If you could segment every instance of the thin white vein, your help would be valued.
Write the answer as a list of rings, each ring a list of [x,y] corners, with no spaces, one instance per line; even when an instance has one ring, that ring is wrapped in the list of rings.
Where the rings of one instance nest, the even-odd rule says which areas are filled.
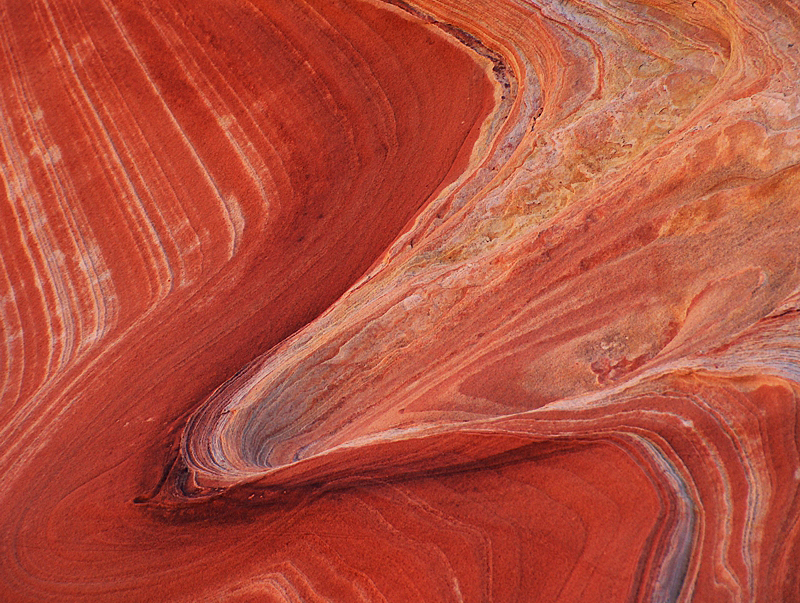
[[[0,332],[5,350],[0,356],[0,374],[2,374],[2,388],[0,388],[0,400],[4,401],[17,400],[20,393],[25,366],[24,343],[22,324],[16,292],[8,276],[8,266],[0,248],[0,274],[2,278],[2,286],[0,290],[5,293],[0,297]]]
[[[103,276],[109,273],[95,243],[89,225],[79,203],[74,202],[79,196],[64,165],[51,159],[43,162],[48,173],[55,200],[64,222],[68,224],[69,245],[60,245],[56,252],[63,255],[66,250],[78,255],[83,278],[70,277],[71,302],[75,308],[74,316],[77,321],[76,336],[84,331],[78,341],[68,341],[58,370],[63,370],[72,355],[72,348],[77,347],[77,355],[81,356],[84,351],[98,341],[113,323],[117,312],[113,287],[109,279]],[[34,115],[32,99],[27,74],[19,69],[17,78],[27,110],[25,114],[28,130],[35,134],[37,149],[45,149],[49,156],[54,143],[43,120]],[[81,311],[81,289],[89,290],[93,307],[91,312]],[[83,328],[86,322],[93,323],[89,329]],[[80,287],[72,282],[80,280]]]
[[[185,286],[195,278],[199,270],[193,267],[194,262],[186,262],[187,249],[200,248],[200,241],[180,203],[179,196],[166,172],[162,161],[152,148],[125,95],[120,89],[95,45],[93,37],[85,24],[80,11],[75,9],[75,22],[81,25],[94,52],[101,58],[100,63],[103,73],[103,109],[109,113],[116,109],[114,117],[109,119],[109,130],[114,131],[118,146],[130,160],[129,170],[138,184],[137,189],[144,205],[150,208],[148,215],[158,217],[158,223],[153,222],[153,227],[159,234],[159,242],[164,244],[162,251],[167,260],[166,273],[161,273],[158,279],[168,285],[159,296],[159,300],[171,292],[174,286]],[[191,232],[190,242],[180,243],[175,232]],[[146,179],[143,173],[148,161],[155,167]],[[167,251],[166,240],[171,242],[175,257]],[[130,148],[138,142],[135,153]],[[158,199],[152,191],[159,191]],[[125,136],[119,133],[124,128]]]
[[[106,0],[102,0],[102,4],[111,17],[120,35],[127,45],[130,52],[136,59],[138,63],[161,106],[168,116],[176,130],[181,136],[187,148],[190,152],[194,160],[200,168],[201,172],[209,187],[214,190],[221,205],[225,206],[224,196],[212,174],[199,154],[182,126],[175,116],[170,107],[166,104],[159,88],[141,57],[127,30],[121,21],[117,9],[109,4]],[[232,238],[228,243],[228,259],[232,259],[234,242]]]
[[[98,155],[102,156],[102,163],[106,168],[106,174],[122,194],[123,200],[120,204],[131,216],[138,232],[142,243],[150,241],[145,250],[152,261],[144,264],[155,266],[158,272],[155,285],[157,300],[162,298],[169,292],[173,275],[163,242],[138,192],[129,169],[124,161],[118,144],[112,134],[114,127],[112,118],[103,119],[104,104],[93,100],[88,88],[93,85],[90,79],[85,80],[79,76],[79,68],[69,51],[61,30],[56,22],[56,12],[51,8],[49,0],[42,0],[46,4],[53,32],[60,43],[60,60],[69,70],[58,70],[59,74],[66,78],[65,71],[70,72],[77,86],[73,86],[65,79],[65,89],[69,91],[75,107],[86,125],[92,124],[96,127],[84,129],[93,134],[95,148]],[[137,251],[141,253],[145,252],[137,245]],[[79,93],[75,93],[76,87]]]

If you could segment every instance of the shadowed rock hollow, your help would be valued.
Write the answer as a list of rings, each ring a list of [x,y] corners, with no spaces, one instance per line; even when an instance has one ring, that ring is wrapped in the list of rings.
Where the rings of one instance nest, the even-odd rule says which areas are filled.
[[[43,0],[0,4],[0,317],[2,321],[0,433],[0,601],[620,601],[800,602],[800,464],[797,403],[800,392],[800,9],[790,0],[379,2]]]

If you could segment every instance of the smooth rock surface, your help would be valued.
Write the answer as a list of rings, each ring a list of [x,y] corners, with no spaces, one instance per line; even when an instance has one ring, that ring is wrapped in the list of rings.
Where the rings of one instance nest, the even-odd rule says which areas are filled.
[[[790,0],[508,1],[218,0],[5,2],[0,11],[0,317],[2,321],[0,435],[0,601],[715,601],[800,602],[800,263],[800,8]]]

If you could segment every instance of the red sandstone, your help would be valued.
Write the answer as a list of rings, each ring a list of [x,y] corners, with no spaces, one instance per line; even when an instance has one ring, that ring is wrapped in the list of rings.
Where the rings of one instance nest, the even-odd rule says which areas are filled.
[[[85,0],[5,4],[0,12],[0,296],[2,389],[0,411],[0,601],[800,601],[800,463],[797,404],[800,391],[800,204],[800,9],[788,0],[726,2],[370,1],[145,2]]]

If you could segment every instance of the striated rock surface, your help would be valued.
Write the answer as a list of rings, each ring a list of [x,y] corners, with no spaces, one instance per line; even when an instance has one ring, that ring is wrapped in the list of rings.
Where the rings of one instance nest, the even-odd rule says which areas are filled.
[[[45,0],[3,3],[0,12],[0,241],[1,393],[0,420],[0,601],[715,601],[800,602],[800,262],[800,7],[790,0],[493,1],[235,0],[206,1]]]

